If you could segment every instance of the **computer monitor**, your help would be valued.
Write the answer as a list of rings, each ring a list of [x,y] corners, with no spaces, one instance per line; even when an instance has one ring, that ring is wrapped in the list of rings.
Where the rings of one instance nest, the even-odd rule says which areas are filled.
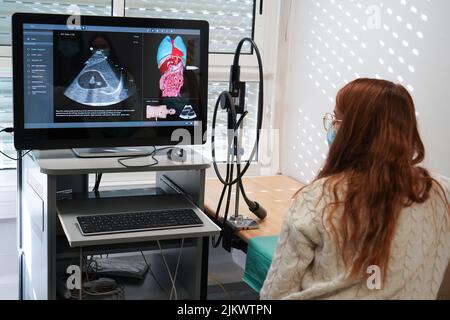
[[[12,18],[13,36],[14,127],[14,143],[17,150],[176,145],[180,142],[171,140],[175,129],[184,129],[193,138],[184,144],[204,144],[207,116],[208,52],[209,25],[206,21],[89,16],[75,17],[60,15],[15,13]]]

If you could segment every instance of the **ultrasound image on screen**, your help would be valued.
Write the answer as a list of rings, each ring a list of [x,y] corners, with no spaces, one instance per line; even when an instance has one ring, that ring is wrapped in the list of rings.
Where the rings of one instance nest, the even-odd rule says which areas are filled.
[[[108,106],[117,104],[129,98],[136,93],[135,83],[133,77],[125,71],[119,66],[114,65],[112,61],[108,60],[108,57],[103,50],[93,50],[92,56],[86,62],[84,67],[67,89],[65,90],[64,95],[69,98],[83,105],[94,106]]]
[[[55,31],[54,36],[54,65],[59,67],[54,69],[54,122],[93,122],[140,121],[142,117],[142,103],[140,95],[142,72],[140,65],[141,38],[142,34],[124,33],[107,33],[71,31]]]

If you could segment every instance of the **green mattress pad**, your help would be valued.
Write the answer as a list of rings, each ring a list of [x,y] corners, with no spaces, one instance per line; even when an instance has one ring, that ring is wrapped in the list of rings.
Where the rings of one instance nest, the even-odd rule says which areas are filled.
[[[272,261],[272,259],[278,240],[278,236],[269,236],[267,237],[256,237],[249,240],[247,252],[246,265],[243,280],[254,290],[259,293],[265,280]]]

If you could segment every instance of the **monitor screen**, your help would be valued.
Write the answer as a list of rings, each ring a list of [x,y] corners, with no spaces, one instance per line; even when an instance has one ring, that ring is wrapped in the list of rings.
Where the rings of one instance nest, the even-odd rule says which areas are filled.
[[[13,19],[14,83],[14,104],[16,149],[43,149],[81,147],[164,145],[176,144],[172,138],[173,131],[184,127],[189,134],[200,133],[201,139],[193,139],[189,143],[204,143],[203,134],[206,127],[208,36],[207,22],[199,21],[100,17],[82,16],[78,24],[70,24],[68,15],[14,14]]]

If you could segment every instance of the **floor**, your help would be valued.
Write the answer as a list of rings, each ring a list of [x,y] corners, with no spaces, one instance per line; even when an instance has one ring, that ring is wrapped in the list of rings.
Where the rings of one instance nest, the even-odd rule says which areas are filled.
[[[210,250],[208,286],[208,300],[257,300],[260,296],[244,282],[242,280],[244,272],[243,266],[245,265],[245,255],[240,251],[236,251],[231,254],[220,247],[216,249],[211,247]]]
[[[0,300],[11,299],[18,299],[18,275],[17,277],[18,264],[16,244],[16,209],[15,205],[16,199],[16,175],[15,170],[0,170]]]
[[[16,226],[15,219],[2,219],[0,222],[0,294],[0,300],[13,300],[18,298],[18,258],[16,250]]]

